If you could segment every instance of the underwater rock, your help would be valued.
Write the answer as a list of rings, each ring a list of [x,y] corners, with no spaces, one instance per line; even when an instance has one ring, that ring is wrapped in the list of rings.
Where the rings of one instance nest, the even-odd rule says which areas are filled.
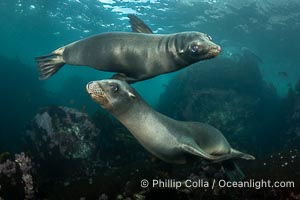
[[[140,145],[128,130],[128,129],[124,127],[121,123],[114,118],[109,113],[101,111],[96,111],[92,116],[92,120],[96,127],[101,130],[101,136],[99,139],[98,151],[101,152],[101,159],[110,162],[116,162],[120,165],[127,164],[131,162],[135,162],[137,160],[141,160],[144,158],[148,158],[149,156],[148,152]]]
[[[283,132],[281,136],[281,141],[286,149],[291,148],[299,148],[300,140],[300,89],[299,91],[300,79],[296,84],[294,88],[290,88],[287,96],[283,101],[282,109],[284,113],[284,121],[283,119],[284,127]]]
[[[103,194],[100,195],[98,199],[99,200],[108,200],[108,196],[107,195],[103,193]]]
[[[219,128],[222,128],[222,130],[231,134],[228,136],[233,136],[243,131],[244,127],[248,120],[254,117],[254,111],[257,107],[258,100],[250,96],[240,95],[235,91],[231,89],[226,90],[216,89],[201,89],[196,91],[191,98],[187,99],[187,103],[182,111],[182,116],[186,119],[192,119],[196,121],[204,122],[215,125]]]
[[[15,162],[13,162],[10,160],[6,160],[5,162],[0,164],[0,175],[4,175],[8,177],[12,177],[12,174],[13,176],[16,172],[16,166]]]
[[[18,154],[15,155],[15,161],[19,166],[22,173],[22,179],[24,183],[25,187],[24,185],[25,198],[23,199],[33,199],[34,197],[34,193],[33,178],[30,172],[32,168],[32,164],[31,160],[28,156],[27,157],[23,151],[22,153]]]
[[[210,182],[214,179],[227,179],[220,164],[211,164],[204,160],[199,160],[187,165],[173,166],[158,160],[152,159],[149,155],[130,135],[131,134],[115,120],[108,115],[100,112],[96,112],[91,119],[84,113],[78,111],[71,108],[51,106],[42,109],[33,119],[29,125],[27,131],[28,135],[27,140],[29,149],[35,164],[35,171],[38,178],[34,183],[39,190],[36,194],[43,199],[57,199],[62,198],[66,199],[84,197],[87,199],[115,199],[119,193],[123,199],[151,199],[162,195],[168,198],[171,194],[172,199],[199,199],[200,196],[204,199],[214,199],[218,197],[231,198],[239,199],[239,197],[249,197],[253,190],[239,190],[237,193],[231,194],[229,189],[219,188],[214,189],[213,191],[204,187],[192,188],[182,188],[178,190],[166,188],[162,189],[158,188],[153,188],[143,189],[140,185],[140,181],[145,178],[149,180],[158,179],[164,180],[174,178],[179,181],[184,181],[188,179],[195,181],[201,180]],[[220,90],[216,90],[212,92],[220,100],[227,99],[223,96],[230,94],[232,98],[243,98],[234,90],[227,91]],[[80,143],[91,144],[91,151],[87,154],[78,154]],[[71,135],[72,140],[57,136],[58,133],[62,134]],[[77,144],[78,150],[68,142],[71,141]],[[72,129],[72,125],[78,127],[79,131],[76,129]],[[248,199],[256,199],[257,193],[253,197]],[[79,157],[72,155],[86,155]],[[0,158],[6,158],[3,154]],[[64,152],[59,148],[63,147]],[[85,138],[84,143],[81,138]],[[294,192],[293,195],[299,195]],[[90,137],[86,137],[89,133]],[[265,194],[260,193],[261,196]]]
[[[41,109],[39,113],[33,118],[26,128],[24,139],[24,147],[31,154],[35,164],[34,168],[38,175],[38,180],[36,183],[39,187],[39,192],[44,195],[44,197],[57,199],[58,198],[50,193],[51,189],[59,189],[69,187],[76,182],[81,182],[86,181],[89,186],[92,181],[93,184],[93,176],[105,166],[104,162],[100,160],[98,149],[98,137],[101,137],[101,130],[96,127],[87,114],[72,108],[57,106],[49,106]],[[27,188],[30,189],[30,176],[24,176],[23,179],[28,181]]]
[[[26,131],[32,143],[35,147],[36,151],[42,153],[47,153],[51,154],[55,148],[58,148],[59,152],[63,157],[67,159],[74,158],[74,159],[78,158],[85,159],[90,158],[95,153],[96,149],[96,137],[100,134],[100,130],[96,128],[94,124],[90,121],[87,114],[83,113],[71,108],[51,106],[42,109],[34,118]]]
[[[79,196],[85,197],[88,199],[95,199],[99,197],[99,192],[104,193],[108,197],[113,196],[111,191],[118,192],[117,188],[122,184],[119,177],[126,177],[134,175],[130,171],[135,172],[135,165],[128,167],[127,166],[135,162],[147,159],[149,156],[124,127],[120,126],[118,122],[105,113],[97,112],[90,118],[87,114],[71,108],[58,106],[48,106],[40,110],[31,121],[26,128],[26,135],[24,138],[25,143],[24,148],[29,151],[35,164],[35,170],[38,175],[38,180],[36,183],[39,189],[39,194],[44,198],[54,199],[71,196],[75,198]],[[119,172],[125,168],[127,172]],[[103,181],[108,183],[103,186]],[[60,191],[55,193],[50,191]]]
[[[44,129],[47,133],[48,135],[52,135],[53,133],[52,120],[50,116],[47,112],[45,112],[41,114],[37,114],[35,117],[35,122],[38,126],[40,128]]]
[[[180,108],[186,105],[185,99],[195,99],[202,97],[216,89],[220,90],[224,90],[225,94],[228,89],[234,90],[235,92],[250,96],[255,96],[261,93],[263,85],[262,77],[257,64],[253,64],[242,57],[238,61],[228,58],[221,57],[210,61],[210,63],[204,62],[200,65],[195,65],[192,67],[179,74],[169,82],[165,92],[160,96],[159,109],[164,112],[174,115],[176,111],[175,106],[179,103],[178,107]],[[181,108],[177,117],[182,118],[180,114]],[[174,101],[169,101],[170,98]],[[229,97],[227,101],[231,100]]]
[[[5,161],[0,161],[0,200],[2,195],[5,199],[23,199],[27,200],[35,198],[35,190],[32,173],[32,163],[31,158],[27,156],[24,152],[15,155],[14,161],[12,157],[7,157]]]
[[[299,93],[300,93],[300,79],[299,79],[296,84],[295,87],[295,91]]]
[[[37,179],[34,179],[34,184],[39,192],[34,194],[39,195],[40,199],[75,199],[79,197],[83,197],[87,199],[115,199],[120,194],[123,199],[151,199],[163,196],[167,198],[178,199],[214,199],[218,197],[227,198],[239,199],[239,197],[250,197],[247,199],[257,199],[257,194],[251,196],[253,190],[239,190],[235,193],[231,193],[229,189],[225,188],[208,189],[204,187],[190,188],[185,187],[177,190],[168,188],[151,188],[145,189],[140,187],[140,181],[145,178],[149,180],[158,179],[175,179],[179,181],[192,180],[196,182],[200,180],[211,182],[214,179],[227,179],[220,164],[212,164],[204,160],[198,160],[187,165],[178,165],[174,166],[151,158],[147,152],[141,147],[119,123],[108,115],[100,112],[95,113],[90,120],[86,114],[70,108],[51,106],[42,109],[33,119],[29,125],[27,131],[28,135],[29,149],[35,164],[34,169]],[[87,138],[85,143],[91,144],[93,153],[82,157],[75,157],[71,155],[84,155],[76,153],[78,151],[60,151],[60,145],[69,145],[68,140],[63,141],[64,137],[57,137],[55,132],[70,134],[68,130],[75,125],[79,127],[79,132],[85,136],[90,133],[92,138]],[[80,143],[81,137],[76,137],[76,131],[74,131],[73,139]],[[259,193],[260,197],[264,195],[274,197],[269,193]],[[80,130],[84,127],[91,127],[87,129],[89,133]],[[19,160],[28,160],[21,155]],[[73,148],[62,148],[68,150],[73,150]],[[219,96],[223,97],[221,89]],[[237,93],[233,89],[231,93]],[[6,158],[5,154],[0,158]],[[254,168],[249,167],[252,172]],[[293,195],[299,195],[294,192]],[[50,145],[52,142],[55,146]],[[257,177],[261,177],[258,173]]]

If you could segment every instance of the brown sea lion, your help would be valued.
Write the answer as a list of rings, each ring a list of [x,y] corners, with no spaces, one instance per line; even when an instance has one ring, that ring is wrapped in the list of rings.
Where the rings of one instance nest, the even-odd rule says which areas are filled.
[[[231,159],[243,159],[250,160],[255,159],[252,155],[246,154],[232,148],[221,132],[215,128],[205,123],[184,121],[178,121],[168,117],[152,109],[130,85],[123,81],[112,79],[107,80],[93,81],[87,84],[86,88],[92,99],[97,102],[100,106],[108,111],[115,117],[132,133],[142,146],[157,157],[167,162],[181,164],[186,163],[188,155],[198,156],[214,162],[219,162]]]

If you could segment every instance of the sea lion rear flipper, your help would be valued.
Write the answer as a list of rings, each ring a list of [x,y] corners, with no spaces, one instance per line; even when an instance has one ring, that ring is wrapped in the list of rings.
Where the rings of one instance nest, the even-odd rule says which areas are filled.
[[[142,33],[144,33],[153,34],[152,30],[140,19],[136,16],[132,14],[129,14],[128,17],[130,20],[131,27],[133,32]]]
[[[63,49],[64,48],[60,48],[54,51],[50,54],[38,57],[35,58],[36,61],[38,66],[39,72],[39,78],[40,80],[44,80],[48,78],[58,71],[65,63],[62,57]]]
[[[246,177],[244,173],[236,163],[234,160],[227,160],[223,162],[222,163],[222,168],[224,172],[230,181],[241,181],[245,179]]]

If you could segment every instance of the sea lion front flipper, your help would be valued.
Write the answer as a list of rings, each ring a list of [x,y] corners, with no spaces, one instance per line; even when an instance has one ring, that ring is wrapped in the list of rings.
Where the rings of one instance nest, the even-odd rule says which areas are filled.
[[[255,158],[255,157],[249,154],[246,154],[235,149],[231,148],[231,152],[228,154],[224,154],[226,155],[218,156],[220,157],[212,162],[220,162],[231,159],[237,159],[254,160]]]
[[[255,157],[249,154],[244,153],[237,150],[233,148],[231,148],[231,154],[234,155],[236,156],[234,157],[238,157],[242,159],[249,160],[255,160]]]
[[[186,152],[197,156],[202,157],[209,160],[215,160],[219,157],[212,155],[211,155],[202,150],[194,141],[189,141],[188,143],[182,144],[180,145],[180,149],[181,148]]]
[[[240,155],[232,154],[228,154],[217,156],[209,154],[204,151],[200,148],[194,148],[194,147],[189,145],[183,144],[182,147],[183,150],[194,155],[207,159],[214,163],[222,162],[223,161],[236,158],[240,158],[242,156]]]
[[[129,14],[128,17],[130,20],[131,27],[133,32],[142,33],[153,34],[152,30],[140,19],[136,16],[132,14]]]
[[[181,148],[185,151],[189,153],[197,156],[202,157],[211,161],[214,163],[220,162],[231,159],[238,158],[244,158],[242,157],[246,154],[237,151],[237,152],[227,154],[218,156],[212,155],[207,153],[198,146],[195,142],[191,141],[185,144],[181,144]]]
[[[136,82],[140,80],[130,77],[129,78],[126,74],[122,73],[116,73],[118,74],[114,74],[111,78],[111,79],[115,79],[125,81],[129,84],[135,83]]]

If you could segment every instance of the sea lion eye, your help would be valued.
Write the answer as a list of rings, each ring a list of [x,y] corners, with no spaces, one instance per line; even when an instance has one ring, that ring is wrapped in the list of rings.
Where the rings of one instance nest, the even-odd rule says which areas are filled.
[[[211,36],[207,34],[208,35],[206,35],[209,40],[212,41],[212,37]]]
[[[195,45],[191,46],[191,52],[194,53],[199,53],[200,51],[200,46],[198,45]]]
[[[114,84],[112,85],[110,85],[110,87],[113,92],[117,92],[119,89],[118,85]]]

